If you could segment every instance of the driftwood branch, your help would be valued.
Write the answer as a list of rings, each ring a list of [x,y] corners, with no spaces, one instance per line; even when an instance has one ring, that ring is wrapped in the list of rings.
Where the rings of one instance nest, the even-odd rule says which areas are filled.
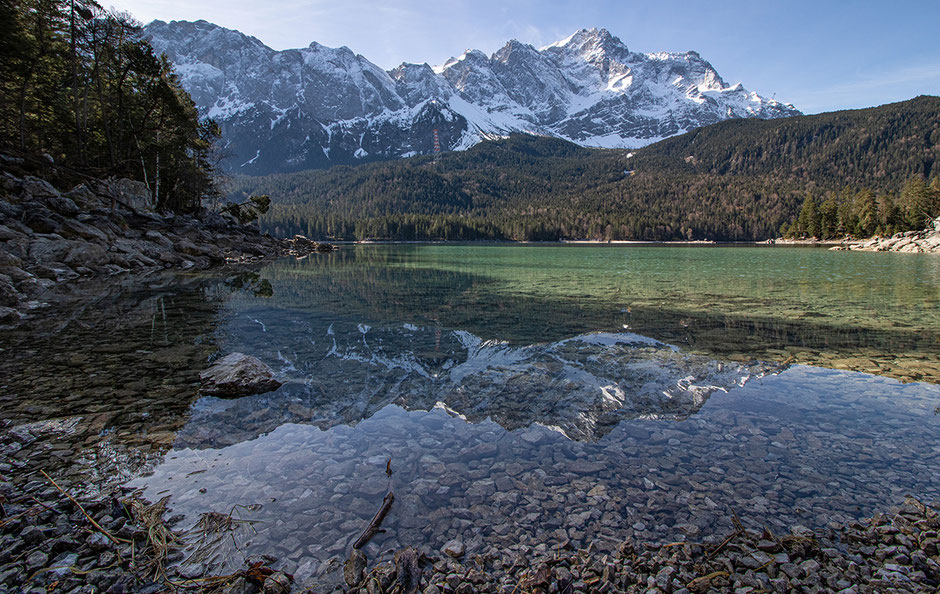
[[[367,544],[370,539],[377,533],[381,531],[380,526],[384,518],[392,506],[394,499],[394,494],[390,489],[383,499],[383,503],[365,529],[353,545],[353,549],[359,549]]]
[[[121,538],[116,537],[98,524],[87,512],[84,508],[77,500],[58,485],[48,474],[41,470],[40,473],[47,479],[48,479],[57,490],[68,498],[81,512],[90,522],[95,528],[110,540],[116,544],[121,543],[130,543],[131,541]]]

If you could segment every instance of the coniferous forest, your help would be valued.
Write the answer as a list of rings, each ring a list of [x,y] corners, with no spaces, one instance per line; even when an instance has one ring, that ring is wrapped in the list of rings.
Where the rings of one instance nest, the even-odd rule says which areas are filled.
[[[271,194],[274,206],[262,220],[263,228],[277,235],[301,234],[320,239],[474,240],[479,239],[530,240],[585,239],[608,240],[691,240],[756,241],[778,236],[859,237],[923,228],[929,217],[940,215],[940,169],[933,167],[940,153],[940,97],[919,97],[909,101],[871,108],[773,120],[732,120],[699,129],[636,151],[586,149],[557,139],[519,135],[482,143],[464,152],[443,153],[438,160],[428,157],[231,180],[230,197],[240,201],[250,194]]]
[[[220,132],[213,120],[201,120],[188,93],[183,90],[166,57],[156,55],[142,35],[141,26],[128,14],[106,9],[92,0],[0,0],[0,148],[6,153],[55,163],[55,174],[70,184],[86,178],[123,177],[145,182],[158,209],[190,213],[216,191],[213,170],[214,143]]]

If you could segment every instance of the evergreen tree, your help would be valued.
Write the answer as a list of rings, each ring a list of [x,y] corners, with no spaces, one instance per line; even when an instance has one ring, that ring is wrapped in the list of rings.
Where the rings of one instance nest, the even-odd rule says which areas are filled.
[[[932,202],[928,186],[922,178],[918,177],[909,180],[901,191],[900,199],[903,209],[904,222],[907,227],[916,229],[924,227],[933,214]]]
[[[819,237],[822,239],[831,239],[844,234],[844,230],[840,224],[839,217],[839,204],[835,193],[830,193],[822,203],[819,208]]]
[[[143,36],[140,25],[127,14],[105,10],[92,0],[0,0],[0,149],[27,154],[47,153],[71,171],[92,175],[129,177],[146,183],[157,208],[179,211],[197,210],[203,198],[213,193],[212,146],[220,131],[213,122],[201,122],[190,96],[182,89],[166,57],[158,57]]]
[[[867,237],[874,235],[878,228],[878,207],[874,195],[870,190],[865,189],[856,194],[854,201],[854,215],[857,221],[855,225],[858,236]]]
[[[820,219],[816,204],[816,200],[811,194],[807,193],[797,220],[797,230],[800,235],[811,237],[820,237]]]

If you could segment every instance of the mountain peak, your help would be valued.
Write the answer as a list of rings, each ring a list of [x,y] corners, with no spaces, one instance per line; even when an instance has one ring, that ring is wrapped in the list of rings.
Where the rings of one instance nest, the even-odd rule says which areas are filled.
[[[493,54],[492,59],[501,62],[506,62],[513,54],[523,54],[533,56],[538,55],[539,51],[535,49],[532,45],[523,43],[515,39],[513,39],[508,42],[499,50]]]
[[[555,48],[579,49],[586,45],[618,47],[627,50],[626,45],[618,38],[612,35],[606,28],[583,28],[576,31],[567,37],[555,42],[541,48],[541,51],[549,50]]]

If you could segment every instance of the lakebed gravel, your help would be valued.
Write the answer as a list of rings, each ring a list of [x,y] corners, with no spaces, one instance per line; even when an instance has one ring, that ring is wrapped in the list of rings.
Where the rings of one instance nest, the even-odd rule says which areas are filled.
[[[566,542],[540,549],[519,543],[470,555],[461,539],[453,539],[440,551],[420,551],[408,546],[394,551],[393,560],[373,564],[361,553],[352,550],[340,584],[298,583],[291,574],[267,567],[277,559],[265,557],[246,558],[242,569],[214,579],[185,565],[173,564],[183,558],[181,549],[170,547],[166,570],[155,570],[153,546],[148,545],[148,531],[154,528],[141,522],[126,500],[113,496],[73,503],[53,485],[36,481],[14,490],[8,482],[0,483],[4,514],[0,524],[0,592],[130,592],[151,593],[167,591],[296,592],[423,592],[427,594],[487,592],[733,592],[935,592],[940,585],[940,517],[938,511],[911,497],[887,514],[877,513],[870,519],[815,531],[797,525],[787,532],[744,528],[734,516],[729,532],[653,545],[626,538],[612,551],[599,550],[591,543],[579,549]]]

